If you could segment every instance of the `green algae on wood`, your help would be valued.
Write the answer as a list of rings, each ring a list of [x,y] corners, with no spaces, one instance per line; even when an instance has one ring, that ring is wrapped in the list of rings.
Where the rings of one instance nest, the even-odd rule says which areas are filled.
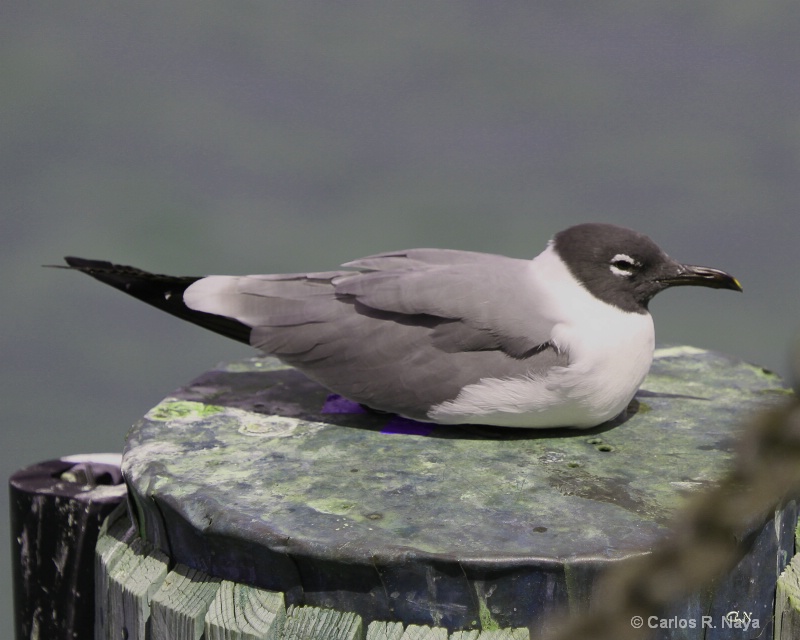
[[[743,417],[779,401],[785,389],[777,376],[723,355],[689,347],[659,348],[650,374],[625,415],[592,430],[513,430],[471,426],[425,427],[429,433],[385,433],[392,416],[364,413],[322,413],[328,393],[296,371],[270,359],[251,359],[224,365],[200,377],[153,409],[129,434],[123,465],[147,537],[175,559],[224,578],[286,592],[287,602],[355,610],[368,620],[385,619],[453,628],[529,626],[558,605],[582,606],[593,597],[593,579],[604,565],[646,552],[667,533],[666,524],[688,495],[715,482],[729,466]]]

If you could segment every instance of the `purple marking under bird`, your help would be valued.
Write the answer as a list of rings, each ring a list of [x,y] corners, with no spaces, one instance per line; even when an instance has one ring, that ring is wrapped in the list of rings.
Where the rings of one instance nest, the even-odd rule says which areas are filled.
[[[533,261],[457,250],[421,249],[383,253],[344,264],[345,270],[302,274],[187,277],[164,276],[103,261],[67,257],[67,265],[174,315],[253,346],[293,366],[332,391],[368,407],[423,421],[445,424],[466,423],[529,428],[589,428],[616,417],[627,407],[649,370],[653,358],[654,330],[647,303],[659,292],[671,286],[693,285],[742,291],[738,281],[723,271],[675,262],[644,234],[608,224],[588,223],[558,233]]]

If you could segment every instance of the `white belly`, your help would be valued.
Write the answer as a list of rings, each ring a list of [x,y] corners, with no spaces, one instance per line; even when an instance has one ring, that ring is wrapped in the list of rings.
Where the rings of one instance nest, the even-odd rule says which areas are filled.
[[[581,345],[574,344],[569,353],[569,366],[555,367],[542,376],[528,376],[504,379],[486,378],[463,389],[455,399],[433,407],[428,414],[432,421],[448,424],[467,423],[526,428],[546,428],[559,427],[590,428],[618,416],[629,404],[648,372],[652,361],[654,345],[654,335],[651,316],[638,314],[628,324],[628,332],[615,340],[602,345],[590,344],[588,339]]]

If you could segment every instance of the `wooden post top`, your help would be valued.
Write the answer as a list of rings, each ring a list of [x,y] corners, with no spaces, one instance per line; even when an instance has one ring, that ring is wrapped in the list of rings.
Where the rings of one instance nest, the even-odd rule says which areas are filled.
[[[596,573],[604,564],[647,552],[667,532],[666,524],[688,494],[716,481],[727,469],[744,418],[790,393],[775,374],[720,354],[686,346],[657,349],[652,370],[624,416],[591,430],[519,430],[470,426],[437,426],[364,411],[273,359],[256,358],[220,365],[163,400],[129,431],[122,464],[141,534],[174,560],[221,578],[284,592],[288,602],[330,606],[378,619],[461,628],[526,626],[560,606],[588,601]]]

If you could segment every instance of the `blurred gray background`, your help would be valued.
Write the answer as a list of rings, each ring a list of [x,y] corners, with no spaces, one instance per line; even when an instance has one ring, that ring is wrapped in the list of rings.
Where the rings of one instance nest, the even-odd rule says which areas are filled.
[[[127,428],[165,395],[221,360],[251,355],[249,349],[144,306],[79,274],[40,268],[68,254],[111,260],[181,275],[322,270],[373,252],[418,246],[464,248],[532,258],[554,232],[580,221],[608,221],[645,231],[677,259],[727,269],[742,280],[745,294],[683,288],[660,295],[652,305],[659,341],[718,349],[787,374],[786,351],[800,319],[798,287],[800,100],[800,6],[792,0],[756,3],[751,0],[571,2],[299,2],[285,3],[140,2],[136,3],[6,3],[0,21],[0,159],[2,295],[2,468],[4,477],[26,464],[74,453],[121,450]],[[6,587],[0,617],[10,630],[11,597]],[[1,585],[9,585],[9,555],[0,553]]]

